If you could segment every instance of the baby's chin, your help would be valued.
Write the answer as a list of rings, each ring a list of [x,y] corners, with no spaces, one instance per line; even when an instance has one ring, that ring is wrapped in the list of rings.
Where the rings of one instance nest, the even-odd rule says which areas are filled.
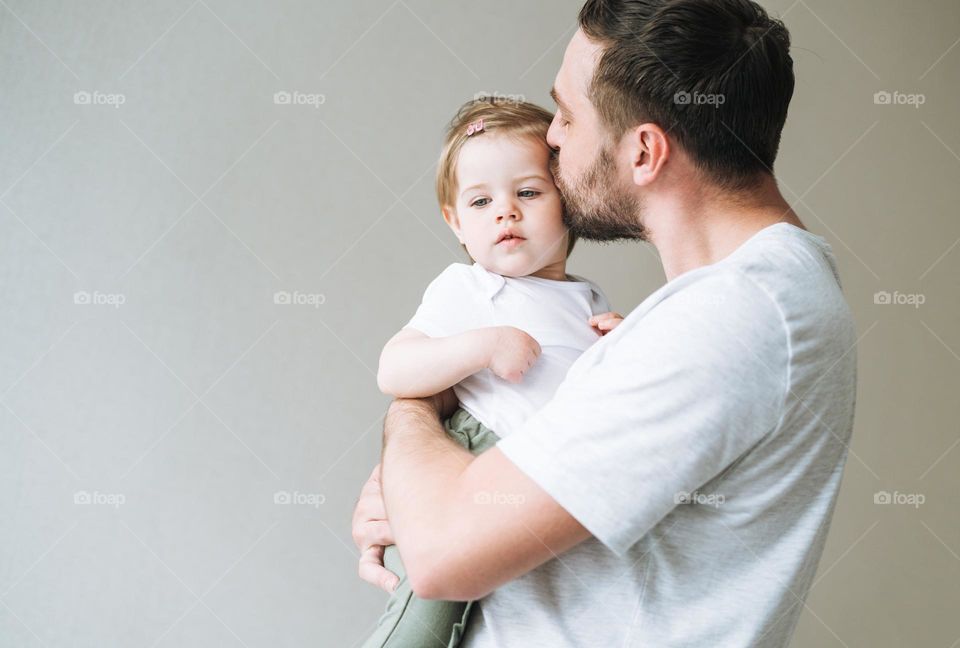
[[[525,251],[516,250],[507,254],[494,252],[483,259],[478,259],[479,264],[491,272],[509,277],[519,277],[531,275],[540,269],[536,262],[535,256]]]

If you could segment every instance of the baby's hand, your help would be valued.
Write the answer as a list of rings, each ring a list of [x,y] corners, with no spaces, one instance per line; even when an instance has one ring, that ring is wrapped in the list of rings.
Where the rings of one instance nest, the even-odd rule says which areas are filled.
[[[598,334],[604,335],[614,328],[624,319],[622,315],[614,312],[608,312],[593,316],[587,321]]]
[[[527,333],[517,328],[509,326],[498,326],[489,328],[491,345],[490,356],[487,367],[497,376],[512,383],[520,383],[524,374],[534,363],[541,352],[541,348],[538,342]]]

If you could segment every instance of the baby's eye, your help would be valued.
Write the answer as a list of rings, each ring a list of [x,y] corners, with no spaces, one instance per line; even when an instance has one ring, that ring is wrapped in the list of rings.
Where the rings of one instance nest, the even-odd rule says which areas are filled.
[[[529,189],[518,191],[518,195],[523,198],[532,198],[537,196],[541,194],[541,192],[535,190]]]
[[[473,201],[470,204],[471,207],[482,207],[487,205],[490,199],[488,198],[478,198]]]

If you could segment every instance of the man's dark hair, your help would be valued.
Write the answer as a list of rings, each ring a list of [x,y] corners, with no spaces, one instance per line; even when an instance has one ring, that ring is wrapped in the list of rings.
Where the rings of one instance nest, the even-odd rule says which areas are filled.
[[[604,48],[588,91],[605,127],[617,139],[627,130],[647,121],[658,124],[688,152],[700,169],[718,185],[732,190],[751,186],[772,170],[794,87],[793,61],[789,53],[790,36],[782,21],[771,19],[763,8],[749,0],[588,0],[579,13],[579,25],[585,34]]]

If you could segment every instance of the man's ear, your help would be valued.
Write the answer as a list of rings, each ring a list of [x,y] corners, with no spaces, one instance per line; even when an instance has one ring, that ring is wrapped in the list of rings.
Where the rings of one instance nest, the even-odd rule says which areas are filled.
[[[461,244],[464,244],[460,230],[460,222],[455,209],[449,206],[443,206],[441,210],[445,221],[454,233]]]
[[[632,169],[632,180],[636,186],[645,186],[650,184],[657,178],[670,156],[670,143],[665,132],[656,123],[645,123],[638,126],[626,136],[626,143],[629,152]]]

